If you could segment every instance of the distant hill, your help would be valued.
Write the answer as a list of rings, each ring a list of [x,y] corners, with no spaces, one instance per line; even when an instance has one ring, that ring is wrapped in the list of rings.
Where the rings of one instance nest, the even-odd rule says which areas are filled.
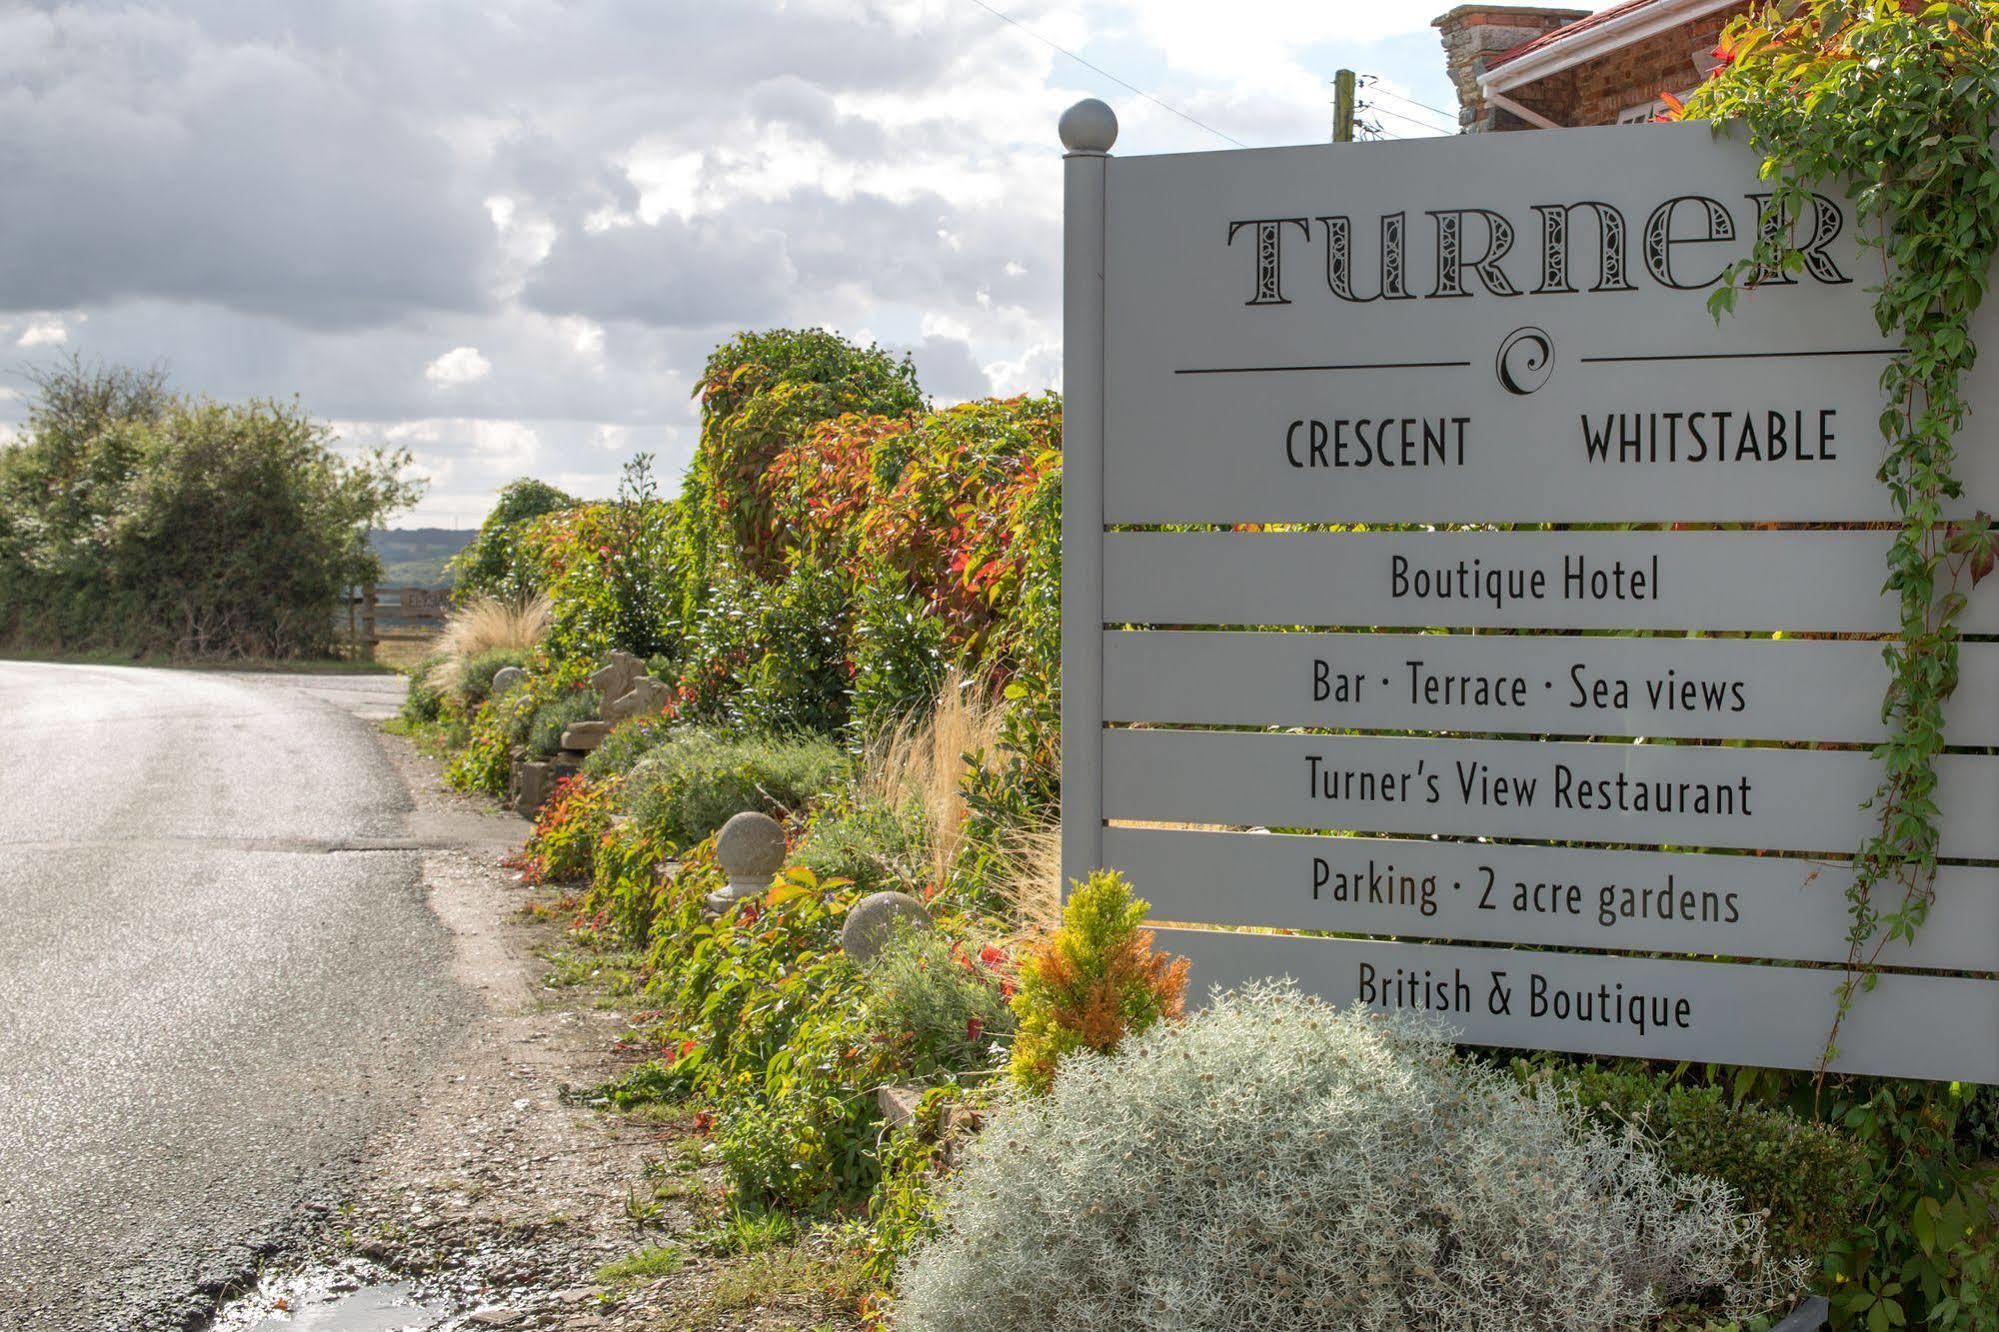
[[[407,586],[442,589],[450,587],[452,581],[445,567],[447,562],[464,548],[476,535],[476,531],[432,528],[373,531],[369,534],[370,545],[385,566],[381,586]]]

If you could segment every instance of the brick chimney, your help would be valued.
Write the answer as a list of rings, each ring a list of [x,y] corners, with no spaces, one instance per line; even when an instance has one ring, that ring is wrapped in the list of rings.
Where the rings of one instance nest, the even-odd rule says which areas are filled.
[[[1447,61],[1447,72],[1457,92],[1461,133],[1498,129],[1498,113],[1484,102],[1477,79],[1489,57],[1589,16],[1589,11],[1489,4],[1462,4],[1432,21],[1439,30]]]

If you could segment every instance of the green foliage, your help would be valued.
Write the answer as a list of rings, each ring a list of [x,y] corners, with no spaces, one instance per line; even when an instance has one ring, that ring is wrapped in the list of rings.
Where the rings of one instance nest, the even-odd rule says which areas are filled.
[[[1098,871],[1072,889],[1064,908],[1062,926],[1021,963],[1019,989],[1012,1002],[1020,1026],[1010,1068],[1015,1079],[1031,1091],[1048,1091],[1061,1058],[1085,1049],[1109,1054],[1126,1038],[1182,1013],[1188,963],[1153,952],[1151,934],[1141,928],[1149,907],[1115,871]]]
[[[1554,1086],[1575,1096],[1582,1109],[1608,1125],[1629,1124],[1640,1130],[1667,1166],[1681,1173],[1707,1175],[1727,1182],[1748,1204],[1764,1210],[1771,1251],[1818,1261],[1848,1230],[1861,1209],[1865,1153],[1853,1139],[1835,1129],[1770,1106],[1733,1102],[1721,1086],[1679,1083],[1639,1065],[1627,1067],[1585,1064],[1552,1074]]]
[[[991,1102],[991,1083],[977,1088],[949,1082],[926,1092],[919,1102],[912,1124],[888,1137],[881,1154],[881,1178],[868,1203],[869,1233],[866,1266],[869,1277],[878,1287],[891,1285],[896,1267],[916,1245],[934,1236],[942,1215],[941,1188],[954,1144],[948,1124],[955,1117],[975,1119]]]
[[[872,1093],[888,1072],[880,1051],[865,1037],[862,977],[837,947],[838,926],[854,896],[852,886],[791,869],[763,898],[740,904],[716,922],[702,921],[697,895],[677,886],[675,906],[655,919],[652,990],[672,1034],[666,1040],[680,1088],[717,1098],[717,1149],[733,1186],[744,1199],[812,1210],[856,1202],[872,1187],[878,1168],[874,1155],[877,1113]]]
[[[409,456],[376,452],[351,461],[333,450],[331,431],[294,405],[268,401],[228,405],[173,396],[158,373],[94,369],[75,359],[39,378],[23,444],[0,451],[0,640],[53,649],[109,649],[185,657],[288,658],[331,655],[335,614],[350,587],[373,580],[379,568],[366,533],[415,499],[416,487],[397,479]]]
[[[519,600],[544,590],[520,557],[520,545],[530,523],[537,517],[570,509],[579,501],[559,489],[532,478],[519,478],[501,488],[495,504],[482,522],[475,538],[448,563],[456,595],[461,599],[483,594]]]
[[[602,707],[602,697],[594,691],[579,689],[564,690],[532,711],[523,739],[532,757],[549,758],[560,752],[563,732],[574,723],[596,719]]]
[[[677,848],[659,841],[627,822],[618,825],[616,834],[605,838],[593,852],[592,881],[588,902],[600,921],[615,926],[628,947],[646,948],[656,917],[673,911],[675,904],[692,904],[697,919],[699,896],[726,882],[714,862],[712,837],[686,850],[678,877],[667,879],[661,869]]]
[[[686,1258],[677,1246],[669,1244],[642,1249],[599,1267],[593,1279],[600,1285],[612,1285],[654,1279],[672,1275],[685,1266]]]
[[[1879,1080],[1841,1091],[1828,1104],[1831,1120],[1858,1139],[1869,1152],[1860,1187],[1867,1204],[1857,1224],[1830,1250],[1825,1267],[1837,1283],[1832,1293],[1837,1325],[1877,1329],[1902,1326],[1989,1332],[1999,1327],[1999,1182],[1991,1162],[1977,1162],[1958,1139],[1959,1122],[1975,1090],[1958,1084],[1917,1084]]]
[[[947,631],[943,620],[924,611],[920,600],[877,569],[862,578],[857,590],[852,645],[853,661],[852,728],[863,744],[930,705],[944,681],[947,665]]]
[[[1841,1024],[1859,996],[1874,986],[1883,950],[1920,932],[1933,899],[1940,839],[1936,764],[1947,743],[1942,710],[1959,681],[1959,623],[1973,587],[1999,563],[1999,537],[1987,515],[1946,525],[1945,505],[1961,496],[1954,441],[1969,412],[1960,386],[1978,356],[1970,331],[1999,243],[1999,2],[1918,5],[1810,0],[1797,7],[1756,10],[1729,25],[1719,49],[1725,64],[1688,104],[1688,115],[1743,122],[1773,190],[1768,216],[1777,221],[1802,216],[1814,185],[1848,180],[1866,243],[1881,250],[1883,274],[1874,305],[1878,326],[1903,344],[1882,374],[1884,452],[1880,475],[1902,520],[1888,551],[1886,591],[1900,603],[1899,637],[1883,649],[1891,680],[1882,710],[1891,735],[1875,752],[1883,777],[1872,802],[1876,827],[1857,852],[1850,903],[1849,960],[1825,1056],[1834,1058]],[[1961,1089],[1880,1082],[1838,1094],[1835,1118],[1871,1149],[1871,1206],[1828,1261],[1841,1325],[1999,1328],[1999,1246],[1993,1238],[1989,1186],[1973,1173],[1956,1138],[1966,1099]],[[1784,225],[1761,229],[1751,257],[1732,268],[1709,302],[1718,319],[1762,283],[1786,280],[1804,264]]]
[[[721,573],[687,630],[681,649],[680,716],[705,724],[779,731],[837,732],[847,720],[850,673],[846,653],[850,609],[845,572],[803,565],[774,582],[761,582],[733,572]]]
[[[712,505],[714,530],[726,536],[734,561],[759,578],[774,578],[783,571],[773,530],[774,497],[766,475],[777,456],[816,423],[848,413],[899,415],[925,406],[910,359],[896,360],[877,348],[860,349],[824,330],[776,330],[742,334],[712,352],[697,390],[702,406],[701,439],[694,468],[706,484],[690,492]]]
[[[477,654],[459,664],[457,686],[460,697],[473,707],[484,701],[491,695],[493,678],[502,668],[527,666],[529,658],[528,652],[512,649],[498,649]]]
[[[434,683],[433,669],[437,663],[437,658],[427,658],[408,674],[407,690],[400,714],[404,721],[414,726],[426,726],[438,722],[445,705],[445,693]]]
[[[1756,12],[1729,25],[1722,48],[1730,59],[1690,103],[1690,114],[1744,121],[1774,190],[1766,215],[1779,221],[1804,216],[1818,184],[1848,178],[1867,244],[1883,250],[1884,276],[1874,307],[1880,329],[1900,335],[1904,348],[1883,371],[1885,456],[1879,472],[1903,521],[1889,552],[1886,591],[1900,602],[1900,639],[1884,648],[1891,683],[1882,709],[1893,733],[1875,752],[1885,774],[1873,801],[1878,827],[1858,853],[1852,886],[1849,973],[1840,991],[1842,1020],[1859,990],[1872,989],[1879,955],[1893,941],[1914,939],[1933,898],[1940,835],[1935,764],[1945,744],[1942,708],[1958,682],[1959,620],[1970,590],[1999,560],[1999,538],[1986,515],[1948,528],[1942,524],[1945,502],[1962,496],[1953,443],[1969,412],[1959,385],[1978,355],[1969,333],[1999,243],[1999,45],[1999,3],[1987,0],[1922,8],[1815,0],[1796,10]],[[1761,283],[1787,280],[1805,264],[1785,225],[1763,228],[1750,257],[1731,268],[1709,302],[1718,317]],[[1836,1054],[1837,1022],[1826,1055]]]
[[[624,809],[646,834],[673,844],[690,845],[708,836],[736,813],[756,808],[775,815],[802,810],[810,798],[831,789],[848,769],[849,760],[834,744],[816,737],[737,736],[689,726],[672,732],[633,766],[624,785]]]
[[[632,717],[618,724],[585,762],[584,769],[588,775],[598,778],[624,774],[649,752],[666,741],[673,731],[675,723],[668,715]]]
[[[1005,1043],[1016,1025],[1007,1000],[1013,987],[1006,973],[1010,959],[993,944],[977,950],[949,939],[933,929],[903,927],[867,966],[866,1026],[874,1042],[893,1048],[906,1067],[972,1071],[1003,1061]]]
[[[519,861],[528,882],[568,883],[592,878],[596,854],[611,824],[617,792],[617,779],[595,781],[579,776],[562,780],[537,816],[535,828]]]
[[[742,1197],[810,1212],[858,1202],[872,1189],[880,1171],[875,1145],[880,1114],[873,1093],[883,1066],[880,1054],[866,1045],[866,1025],[853,993],[820,992],[758,1074],[724,1087],[718,1110],[717,1148],[730,1184]]]
[[[510,696],[496,703],[492,699],[479,705],[470,718],[469,739],[446,767],[445,778],[452,786],[462,791],[481,793],[497,798],[505,796],[511,776],[512,747],[502,724],[510,705],[518,709],[523,701]]]
[[[821,878],[840,878],[852,881],[865,893],[885,889],[918,892],[923,885],[930,856],[928,825],[913,802],[899,809],[870,798],[851,796],[842,800],[825,802],[818,808],[793,854],[791,862],[809,869]]]

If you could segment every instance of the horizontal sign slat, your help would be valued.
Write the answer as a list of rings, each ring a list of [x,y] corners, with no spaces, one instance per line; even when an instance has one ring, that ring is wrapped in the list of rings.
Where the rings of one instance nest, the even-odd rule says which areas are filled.
[[[1324,532],[1261,533],[1107,532],[1103,608],[1106,623],[1576,629],[1721,630],[1892,633],[1900,626],[1896,604],[1881,595],[1889,536],[1880,532],[1796,531],[1721,532]],[[1999,597],[1976,597],[1960,623],[1964,633],[1999,631]]]
[[[1431,634],[1346,634],[1112,630],[1104,638],[1104,713],[1108,721],[1407,730],[1876,743],[1886,736],[1880,705],[1888,680],[1880,643],[1866,641]],[[1960,685],[1946,708],[1952,744],[1999,745],[1999,644],[1973,643],[1960,648]]]
[[[1842,963],[1847,959],[1849,865],[1791,858],[1509,845],[1490,843],[1115,827],[1105,830],[1105,858],[1127,874],[1158,920],[1193,924],[1250,925],[1419,939],[1459,939],[1626,952],[1677,953]],[[1880,956],[1883,967],[1999,972],[1999,869],[1941,868],[1929,918],[1914,944],[1895,942]]]
[[[1357,370],[1206,377],[1153,370],[1144,390],[1117,397],[1106,417],[1106,519],[1112,523],[1850,522],[1896,519],[1890,495],[1876,477],[1884,445],[1877,428],[1885,354],[1772,361],[1677,361],[1635,367],[1581,361],[1590,343],[1570,344],[1553,331],[1556,382],[1529,397],[1506,393],[1494,376],[1492,349],[1465,335],[1466,364],[1452,368]],[[1958,470],[1970,496],[1999,493],[1999,450],[1962,452]],[[1977,505],[1967,498],[1953,504],[1953,514],[1970,514]]]
[[[1734,747],[1368,737],[1111,728],[1103,736],[1105,818],[1113,821],[1194,823],[1688,847],[1751,848],[1819,854],[1850,854],[1869,824],[1860,807],[1877,789],[1880,767],[1869,753]],[[1999,859],[1999,759],[1948,755],[1938,764],[1944,855],[1958,858]]]
[[[1260,978],[1287,977],[1339,1005],[1361,1000],[1381,1010],[1422,1012],[1454,1028],[1470,1044],[1798,1069],[1817,1066],[1835,1015],[1836,970],[1184,930],[1156,930],[1157,946],[1191,959],[1189,998],[1204,998],[1215,986],[1234,987]],[[1842,1028],[1835,1070],[1886,1076],[1999,1082],[1999,981],[1889,974],[1854,1006]]]

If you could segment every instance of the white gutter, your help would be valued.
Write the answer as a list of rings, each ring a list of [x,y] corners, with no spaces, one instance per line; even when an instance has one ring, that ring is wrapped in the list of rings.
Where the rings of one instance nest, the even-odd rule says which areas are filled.
[[[1479,84],[1488,101],[1496,100],[1494,95],[1529,84],[1641,41],[1738,2],[1734,0],[1657,0],[1647,5],[1565,37],[1559,36],[1518,58],[1479,75]]]

